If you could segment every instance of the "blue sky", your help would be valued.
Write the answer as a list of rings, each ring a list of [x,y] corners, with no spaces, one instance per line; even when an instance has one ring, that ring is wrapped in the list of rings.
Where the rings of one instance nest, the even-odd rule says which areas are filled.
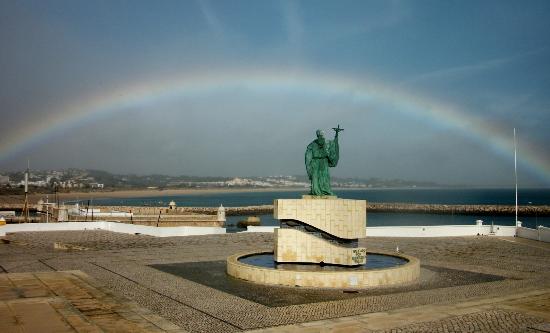
[[[22,169],[28,157],[35,168],[84,167],[120,172],[234,176],[285,174],[303,174],[303,151],[318,127],[329,131],[339,122],[345,129],[341,143],[343,158],[333,174],[341,176],[432,180],[443,183],[508,186],[513,184],[512,129],[518,127],[520,155],[520,180],[527,186],[550,186],[550,130],[550,1],[10,1],[0,1],[0,109],[2,120],[1,141],[32,131],[31,123],[53,123],[49,136],[0,158],[0,170]],[[408,111],[407,102],[397,105],[373,92],[372,100],[357,102],[352,93],[323,91],[303,83],[250,89],[246,74],[236,77],[234,82],[195,95],[177,96],[129,106],[124,112],[109,112],[55,128],[54,120],[60,114],[71,115],[67,105],[78,105],[79,101],[99,99],[116,91],[124,92],[136,85],[155,86],[167,78],[209,77],[251,72],[288,73],[289,77],[305,74],[329,82],[339,79],[370,83],[399,95],[447,106],[479,128],[492,128],[484,142],[483,131],[476,130],[480,137],[472,138],[467,121],[461,128]],[[522,151],[529,152],[538,162],[521,161]],[[490,145],[490,141],[500,140],[500,150]],[[510,145],[501,144],[509,134]]]

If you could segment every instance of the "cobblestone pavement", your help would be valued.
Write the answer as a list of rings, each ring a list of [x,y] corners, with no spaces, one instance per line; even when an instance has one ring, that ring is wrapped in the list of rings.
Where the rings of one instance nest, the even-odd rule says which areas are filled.
[[[491,311],[480,312],[438,321],[434,321],[406,326],[377,332],[384,333],[394,332],[398,333],[405,332],[480,332],[493,332],[497,333],[507,331],[518,331],[527,329],[535,324],[543,322],[541,319],[530,317],[517,312],[491,310]]]
[[[126,297],[184,329],[193,332],[229,332],[272,327],[280,329],[322,321],[338,324],[340,320],[357,316],[374,315],[421,306],[441,306],[445,304],[458,304],[474,299],[492,299],[550,288],[550,281],[546,278],[550,270],[550,247],[540,243],[490,237],[418,238],[369,238],[359,243],[367,248],[390,251],[399,246],[401,251],[419,258],[425,267],[436,267],[503,276],[503,280],[420,290],[406,289],[389,293],[366,294],[351,298],[305,304],[271,307],[240,298],[212,288],[148,267],[152,264],[219,261],[234,253],[251,250],[272,250],[273,234],[254,233],[160,238],[91,230],[84,231],[14,233],[5,237],[6,241],[0,244],[0,272],[33,272],[59,270],[79,270],[100,281],[115,294]],[[539,313],[515,305],[511,308],[489,308],[443,318],[437,318],[438,308],[431,309],[431,315],[418,322],[395,322],[394,326],[378,329],[399,332],[431,331],[512,332],[529,330],[529,326],[550,321]],[[54,250],[53,242],[79,246],[88,250]],[[469,326],[456,323],[478,323]]]
[[[380,333],[423,332],[527,332],[546,332],[550,330],[550,288],[499,297],[479,298],[457,303],[451,302],[391,310],[387,311],[340,318],[332,320],[326,320],[248,331],[253,333],[326,332],[357,332]]]

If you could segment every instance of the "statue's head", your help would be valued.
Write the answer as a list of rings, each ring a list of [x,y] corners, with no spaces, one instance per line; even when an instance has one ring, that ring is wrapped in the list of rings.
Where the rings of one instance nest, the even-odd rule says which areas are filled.
[[[322,130],[318,129],[316,132],[317,137],[317,141],[319,145],[323,146],[325,144],[325,140],[324,133]]]

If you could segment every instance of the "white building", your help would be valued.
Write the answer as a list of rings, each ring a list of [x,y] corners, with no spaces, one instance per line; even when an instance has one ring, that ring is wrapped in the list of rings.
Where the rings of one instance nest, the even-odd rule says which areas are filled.
[[[252,186],[269,187],[274,186],[270,183],[262,181],[258,181],[249,179],[237,177],[233,179],[225,182],[227,186]]]

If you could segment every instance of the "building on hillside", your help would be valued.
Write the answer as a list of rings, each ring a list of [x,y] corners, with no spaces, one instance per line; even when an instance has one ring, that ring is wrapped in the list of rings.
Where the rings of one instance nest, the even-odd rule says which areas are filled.
[[[9,176],[6,176],[0,175],[0,185],[8,185],[9,183]]]

